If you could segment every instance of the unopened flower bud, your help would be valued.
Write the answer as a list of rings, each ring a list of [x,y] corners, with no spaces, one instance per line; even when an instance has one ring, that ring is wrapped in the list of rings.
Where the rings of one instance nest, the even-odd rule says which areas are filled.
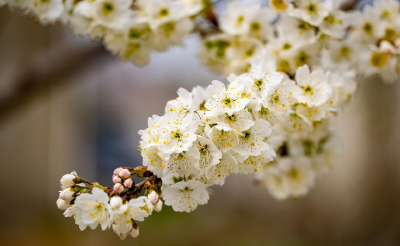
[[[64,210],[68,209],[71,205],[70,206],[70,201],[66,201],[60,198],[56,201],[56,202],[58,209],[63,210]]]
[[[153,185],[153,181],[149,180],[146,180],[143,186],[145,189],[146,189]]]
[[[114,191],[118,193],[120,193],[124,191],[124,186],[120,183],[118,183],[114,185]]]
[[[158,188],[161,188],[162,186],[162,180],[159,178],[158,178],[154,181],[154,185]]]
[[[148,196],[149,201],[153,204],[156,204],[158,202],[159,198],[159,196],[157,192],[153,191],[152,190]]]
[[[134,171],[137,175],[139,177],[143,178],[145,173],[147,172],[147,168],[143,166],[139,166],[135,168],[134,167]]]
[[[67,188],[65,189],[60,193],[59,198],[66,201],[70,201],[72,200],[75,193],[73,188]]]
[[[395,49],[391,43],[385,40],[384,40],[380,42],[380,47],[378,48],[382,51],[386,53],[393,54],[395,53]]]
[[[127,169],[123,169],[119,172],[119,176],[123,178],[127,178],[131,176],[131,174],[129,170]]]
[[[398,39],[395,39],[394,43],[397,48],[400,48],[400,38],[396,38]]]
[[[66,174],[61,178],[60,183],[61,184],[61,188],[64,189],[74,186],[77,180],[77,177],[75,172],[70,173],[72,174]]]
[[[112,197],[110,201],[110,205],[112,209],[118,209],[123,205],[123,201],[121,197],[117,196],[113,196],[115,197]]]
[[[122,180],[119,176],[115,175],[114,174],[112,179],[114,184],[119,183],[123,182],[122,181]]]
[[[133,238],[137,238],[139,235],[139,229],[138,225],[136,229],[135,226],[132,228],[132,230],[130,234]]]
[[[123,231],[119,231],[118,229],[119,225],[113,224],[112,227],[114,232],[119,236],[121,240],[124,240],[129,234],[132,229],[132,224],[128,223],[126,223],[125,227],[124,225],[124,229]],[[124,232],[127,231],[127,233]]]
[[[124,186],[129,188],[132,187],[133,183],[133,181],[130,177],[128,180],[127,178],[124,182]]]
[[[119,175],[119,172],[124,169],[121,167],[119,167],[115,169],[113,173],[115,175]]]
[[[160,212],[162,209],[163,203],[161,199],[159,199],[157,203],[157,204],[154,205],[153,210],[157,211],[155,212]]]

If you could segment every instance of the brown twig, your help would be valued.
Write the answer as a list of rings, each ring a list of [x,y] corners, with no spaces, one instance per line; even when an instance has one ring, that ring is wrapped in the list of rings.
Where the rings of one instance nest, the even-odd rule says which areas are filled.
[[[135,189],[142,188],[147,181],[150,181],[154,182],[156,178],[156,177],[157,176],[153,175],[147,178],[141,182],[135,185]]]
[[[339,8],[344,11],[348,11],[355,10],[357,5],[359,1],[360,0],[349,0],[347,1],[342,3],[341,7]]]

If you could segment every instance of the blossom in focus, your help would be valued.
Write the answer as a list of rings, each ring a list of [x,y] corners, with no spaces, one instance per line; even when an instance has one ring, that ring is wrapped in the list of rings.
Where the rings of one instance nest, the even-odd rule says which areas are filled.
[[[188,182],[183,181],[170,186],[165,187],[163,190],[163,196],[166,205],[172,206],[175,211],[184,212],[190,212],[196,209],[198,205],[203,205],[207,203],[209,199],[209,195],[205,185],[198,181],[192,180],[186,181]]]
[[[82,194],[77,197],[75,204],[81,209],[81,213],[82,223],[89,226],[94,229],[99,225],[101,226],[102,230],[106,230],[111,224],[111,219],[113,215],[112,210],[109,203],[109,198],[106,192],[96,187],[92,189],[92,194]]]
[[[311,72],[310,71],[309,67],[306,65],[297,69],[296,76],[296,83],[300,86],[302,90],[296,98],[300,103],[304,103],[311,107],[314,106],[319,106],[326,102],[332,94],[332,89],[328,83],[328,77],[322,70],[318,70]]]

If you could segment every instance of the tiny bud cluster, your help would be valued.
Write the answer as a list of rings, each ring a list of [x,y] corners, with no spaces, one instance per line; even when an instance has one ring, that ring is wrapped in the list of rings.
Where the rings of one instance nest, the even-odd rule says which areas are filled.
[[[114,185],[114,191],[116,191],[118,193],[122,193],[125,189],[130,188],[134,185],[134,182],[132,178],[131,177],[131,173],[128,169],[124,168],[117,168],[114,172],[114,174],[112,178]]]
[[[134,169],[123,168],[121,167],[115,170],[112,179],[114,183],[114,188],[104,187],[97,183],[91,183],[77,176],[76,172],[64,175],[60,181],[62,190],[56,203],[59,209],[64,210],[64,217],[74,217],[76,223],[82,231],[88,227],[95,229],[99,224],[103,231],[111,227],[113,230],[122,240],[129,235],[135,238],[139,236],[139,227],[136,221],[142,221],[151,214],[153,210],[160,212],[162,207],[162,202],[160,198],[159,193],[161,194],[161,181],[149,172],[145,171],[148,177],[142,182],[135,185],[131,176],[136,174],[143,178],[143,168],[139,168],[142,172],[136,173]],[[150,195],[146,196],[147,192]]]

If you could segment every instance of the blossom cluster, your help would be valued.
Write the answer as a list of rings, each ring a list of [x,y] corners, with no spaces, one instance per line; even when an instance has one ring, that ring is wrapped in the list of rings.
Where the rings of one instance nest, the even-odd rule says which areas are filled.
[[[143,165],[163,180],[163,197],[166,205],[172,205],[175,211],[192,211],[199,205],[207,203],[209,196],[206,189],[213,185],[223,185],[230,174],[241,174],[256,173],[259,180],[266,185],[272,195],[280,199],[304,195],[312,185],[318,174],[329,168],[333,157],[338,150],[331,125],[332,119],[355,90],[356,83],[351,76],[320,70],[311,71],[307,65],[298,68],[293,80],[284,73],[271,71],[262,59],[252,65],[248,73],[238,75],[232,74],[227,78],[229,83],[226,87],[222,82],[214,81],[208,88],[196,87],[190,92],[182,88],[178,92],[178,98],[168,102],[163,116],[155,115],[149,119],[148,128],[139,132],[141,136],[140,148],[143,159]]]
[[[322,68],[328,70],[346,70],[350,68],[363,77],[379,77],[387,83],[395,82],[400,74],[400,19],[399,2],[395,0],[376,0],[373,5],[367,5],[361,10],[344,12],[340,8],[343,0],[270,0],[268,6],[262,6],[256,1],[232,1],[227,4],[225,12],[218,19],[213,15],[212,0],[66,0],[0,0],[0,6],[7,4],[12,9],[21,9],[26,13],[34,16],[40,23],[47,24],[58,21],[69,27],[74,34],[89,36],[93,39],[101,39],[108,50],[122,59],[133,63],[138,66],[143,66],[149,63],[151,50],[164,51],[172,45],[181,45],[184,38],[195,31],[201,34],[203,44],[198,58],[213,71],[226,74],[246,72],[252,62],[261,56],[269,61],[271,69],[293,75],[297,68],[306,64],[313,68]],[[204,30],[201,25],[203,19],[214,24],[214,28]]]
[[[136,174],[140,177],[149,176],[152,174],[144,168],[138,168],[131,170],[122,167],[115,169],[113,179],[115,184],[114,189],[102,186],[97,183],[91,183],[79,177],[76,172],[64,175],[60,181],[62,190],[60,191],[59,198],[56,203],[59,209],[64,210],[64,217],[74,217],[76,223],[82,231],[88,227],[94,230],[98,226],[105,230],[111,227],[114,231],[121,239],[125,239],[129,235],[136,238],[139,234],[139,227],[136,221],[142,221],[147,217],[152,214],[153,210],[159,212],[162,207],[162,202],[159,198],[160,188],[159,180],[152,178],[148,178],[142,183],[135,185],[130,175]],[[121,183],[114,181],[115,179],[121,177],[125,179],[124,183],[125,187],[121,190]],[[146,191],[142,194],[142,189]]]
[[[350,14],[351,30],[347,39],[342,44],[338,45],[330,51],[333,63],[331,66],[337,66],[352,67],[362,76],[368,78],[378,78],[387,83],[392,83],[398,81],[400,73],[400,2],[395,0],[376,0],[373,5],[368,5],[361,11]]]
[[[361,10],[349,11],[345,12],[340,9],[342,0],[270,0],[267,8],[253,1],[244,3],[234,2],[228,3],[226,10],[219,20],[219,31],[204,36],[202,49],[199,53],[199,59],[212,70],[225,74],[246,72],[252,62],[261,57],[269,61],[270,69],[293,75],[298,68],[306,64],[315,69],[320,68],[338,72],[351,70],[361,77],[367,78],[378,76],[384,81],[389,83],[397,80],[400,75],[400,19],[399,2],[395,0],[384,0],[374,1],[374,5],[367,5]]]
[[[150,54],[152,50],[161,51],[165,51],[170,45],[181,45],[184,38],[191,33],[194,27],[194,17],[200,13],[207,1],[197,0],[97,0],[45,0],[0,0],[0,5],[8,4],[13,9],[21,9],[26,13],[34,16],[41,24],[50,24],[58,21],[69,27],[74,34],[79,35],[85,35],[89,36],[93,39],[99,39],[103,40],[106,47],[109,51],[117,55],[124,60],[133,62],[136,66],[145,66],[150,60]]]

